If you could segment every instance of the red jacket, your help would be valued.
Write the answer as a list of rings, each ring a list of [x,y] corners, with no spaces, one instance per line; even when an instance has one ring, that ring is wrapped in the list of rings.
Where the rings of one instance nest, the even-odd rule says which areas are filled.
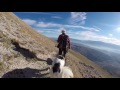
[[[65,35],[69,38],[67,39],[68,45],[69,50],[70,49],[71,43],[70,44],[70,39],[68,35]],[[57,42],[60,43],[62,40],[62,35],[63,34],[59,35]]]

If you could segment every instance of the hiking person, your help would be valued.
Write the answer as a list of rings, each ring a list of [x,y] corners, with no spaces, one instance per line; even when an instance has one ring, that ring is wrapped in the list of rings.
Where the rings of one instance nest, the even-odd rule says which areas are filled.
[[[67,51],[68,53],[68,49],[70,49],[70,39],[68,35],[66,35],[66,31],[65,30],[61,30],[61,33],[63,34],[59,35],[57,42],[58,42],[58,46],[57,46],[59,49],[59,55],[63,55],[65,58]]]

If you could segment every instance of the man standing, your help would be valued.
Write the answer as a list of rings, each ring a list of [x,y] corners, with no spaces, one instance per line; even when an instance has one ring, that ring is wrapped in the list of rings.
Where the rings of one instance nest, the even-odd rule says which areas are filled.
[[[58,42],[58,46],[57,46],[59,49],[59,55],[63,55],[65,58],[65,56],[68,51],[69,48],[70,50],[70,39],[68,35],[66,35],[66,31],[64,30],[61,31],[61,33],[63,34],[59,35],[57,42]]]

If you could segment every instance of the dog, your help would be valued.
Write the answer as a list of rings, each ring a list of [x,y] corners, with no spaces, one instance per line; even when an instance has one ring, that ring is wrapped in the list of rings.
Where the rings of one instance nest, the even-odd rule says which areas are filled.
[[[65,58],[62,56],[60,55],[56,58],[55,59],[52,64],[52,66],[50,72],[51,78],[73,78],[74,76],[73,77],[73,72],[72,71],[69,67],[65,66]]]

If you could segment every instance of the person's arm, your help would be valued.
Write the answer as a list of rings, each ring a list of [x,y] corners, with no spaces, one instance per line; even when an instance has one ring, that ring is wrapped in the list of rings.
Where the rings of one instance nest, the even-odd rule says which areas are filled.
[[[60,41],[60,34],[57,40],[58,44]]]
[[[56,47],[58,47],[59,49],[59,47],[61,36],[59,35],[57,40],[58,44]]]
[[[69,35],[68,38],[69,50],[71,47],[71,45]]]

